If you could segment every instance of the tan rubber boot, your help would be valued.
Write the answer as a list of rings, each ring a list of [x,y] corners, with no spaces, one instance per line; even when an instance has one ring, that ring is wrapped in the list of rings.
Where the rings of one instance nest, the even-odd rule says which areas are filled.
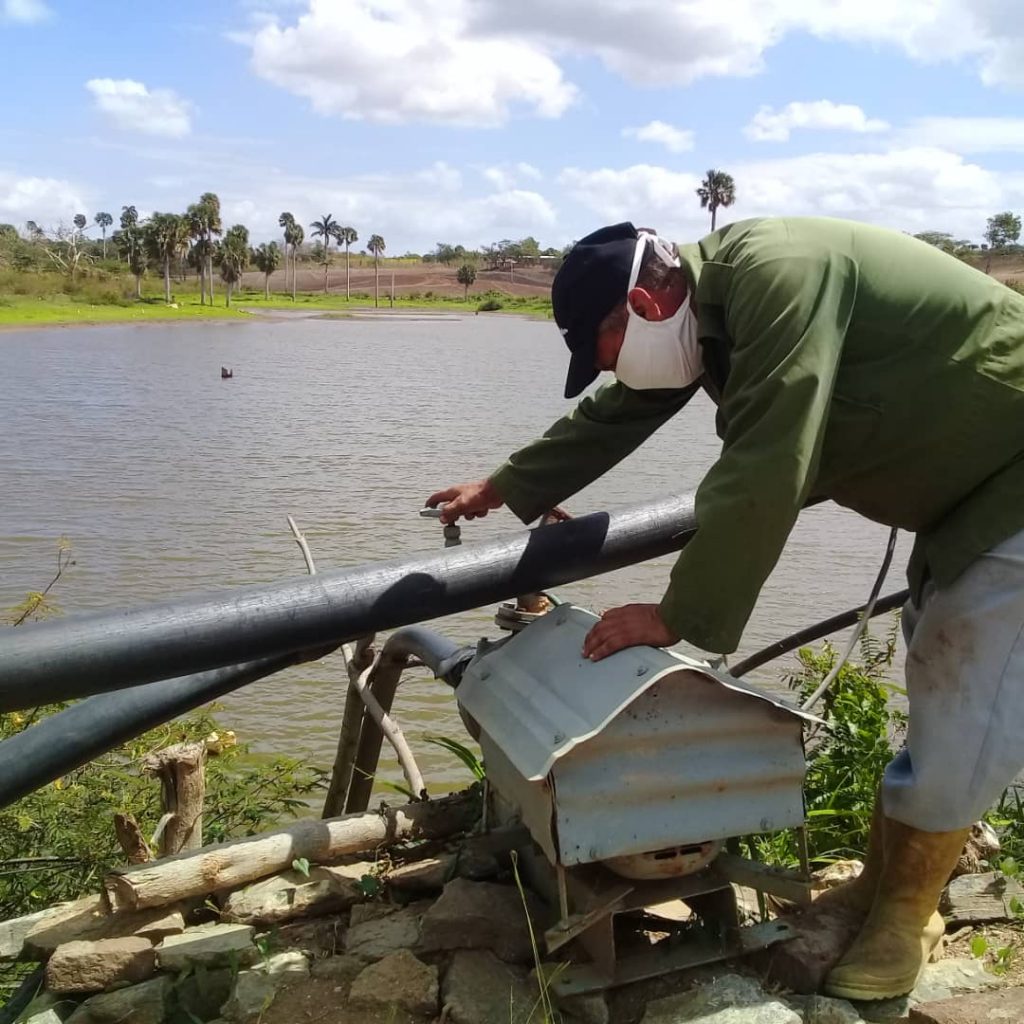
[[[885,819],[885,860],[874,904],[860,933],[848,952],[826,978],[825,991],[830,996],[855,1000],[874,1000],[905,995],[914,988],[928,959],[941,945],[945,929],[944,921],[936,911],[939,897],[955,866],[969,834],[969,829],[938,833],[923,832],[891,819]]]
[[[882,809],[880,792],[876,797],[869,836],[869,842],[861,874],[854,879],[824,891],[813,900],[812,907],[817,911],[840,910],[861,922],[866,918],[874,902],[879,880],[881,876],[884,862],[884,840],[885,820]]]

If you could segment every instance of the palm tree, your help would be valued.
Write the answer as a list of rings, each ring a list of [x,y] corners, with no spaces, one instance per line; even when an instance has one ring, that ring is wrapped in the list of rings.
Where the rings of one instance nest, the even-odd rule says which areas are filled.
[[[340,244],[344,244],[346,252],[346,299],[350,300],[350,246],[358,240],[358,235],[354,228],[347,226],[337,228],[336,237]]]
[[[736,188],[734,179],[728,173],[711,169],[707,173],[696,193],[700,199],[701,207],[710,209],[711,215],[711,231],[715,231],[716,223],[716,215],[718,207],[730,207],[736,200]]]
[[[199,199],[199,207],[203,217],[206,246],[206,283],[210,293],[210,305],[213,306],[213,234],[219,234],[225,228],[220,219],[220,200],[216,193],[204,193]]]
[[[126,205],[122,207],[120,219],[120,225],[123,230],[138,225],[138,213],[137,208],[133,205]]]
[[[375,307],[379,306],[379,257],[385,251],[386,245],[384,239],[380,236],[375,234],[370,237],[366,247],[374,254],[375,278]]]
[[[145,243],[149,256],[162,264],[165,294],[165,302],[171,304],[170,278],[170,262],[178,254],[180,243],[181,219],[177,215],[168,213],[154,213],[145,227]]]
[[[292,243],[291,234],[296,222],[293,214],[289,212],[282,212],[279,216],[278,225],[283,229],[284,247],[285,286],[287,291],[288,283],[288,251]],[[294,259],[294,249],[293,252],[293,275],[295,266]]]
[[[298,248],[302,245],[305,236],[303,227],[296,222],[292,225],[290,235],[292,250],[292,294],[293,302],[296,301],[297,279],[297,254]]]
[[[113,218],[108,212],[98,212],[94,218],[95,223],[100,226],[102,231],[103,259],[106,260],[107,252],[107,246],[106,231],[113,223]]]
[[[243,225],[234,225],[224,236],[223,242],[218,248],[218,256],[220,275],[226,286],[225,305],[230,306],[234,285],[240,281],[249,260],[249,232]]]
[[[468,301],[468,288],[475,282],[476,276],[476,272],[475,267],[471,264],[464,264],[459,269],[457,273],[457,278],[458,282],[464,284],[465,292],[464,297],[464,301]]]
[[[26,223],[26,230],[32,242],[40,242],[44,237],[44,230],[33,220],[28,220]]]
[[[73,223],[78,232],[82,231],[86,228],[87,222],[87,218],[82,214],[76,214],[73,219]]]
[[[261,272],[265,274],[265,299],[269,300],[269,277],[280,265],[282,257],[282,252],[275,240],[268,243],[262,243],[253,253],[253,261]]]
[[[119,256],[125,260],[131,273],[135,276],[136,284],[136,298],[141,300],[141,280],[147,266],[143,232],[137,223],[137,214],[133,217],[122,212],[121,222],[122,228],[113,234],[113,241],[119,252]],[[125,210],[135,210],[126,206]]]
[[[331,239],[336,238],[339,227],[338,221],[334,220],[331,214],[326,214],[322,220],[312,222],[312,237],[322,238],[324,250],[323,254],[324,270],[324,294],[328,294],[329,278],[329,248]]]

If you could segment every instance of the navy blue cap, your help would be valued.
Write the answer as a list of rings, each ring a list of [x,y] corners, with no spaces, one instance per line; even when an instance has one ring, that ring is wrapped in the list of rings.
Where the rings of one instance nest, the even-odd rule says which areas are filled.
[[[552,284],[552,301],[554,318],[571,353],[570,364],[565,387],[565,398],[577,397],[600,373],[595,366],[598,327],[603,319],[619,304],[625,300],[638,236],[636,229],[629,221],[600,229],[578,241],[567,255]]]

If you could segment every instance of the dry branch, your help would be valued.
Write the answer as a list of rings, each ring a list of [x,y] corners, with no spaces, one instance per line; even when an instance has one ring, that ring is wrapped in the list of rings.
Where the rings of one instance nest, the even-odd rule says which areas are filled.
[[[114,817],[114,826],[117,839],[125,854],[130,864],[138,864],[150,861],[152,857],[149,847],[144,838],[139,825],[131,814],[116,813]]]
[[[156,907],[238,886],[289,868],[295,860],[302,859],[319,864],[407,839],[441,839],[469,829],[478,821],[480,805],[478,792],[471,790],[444,799],[392,808],[383,807],[380,813],[355,814],[327,820],[304,819],[278,831],[209,847],[146,865],[115,870],[104,879],[104,890],[111,907],[116,911]]]

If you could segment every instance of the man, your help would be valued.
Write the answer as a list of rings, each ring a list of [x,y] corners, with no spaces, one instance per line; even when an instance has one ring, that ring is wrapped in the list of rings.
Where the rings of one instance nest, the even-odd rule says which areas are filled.
[[[526,523],[577,491],[629,454],[703,387],[717,403],[721,454],[696,491],[697,532],[680,555],[660,604],[630,605],[607,612],[586,638],[583,654],[596,660],[633,644],[669,645],[682,638],[711,653],[731,653],[804,503],[825,496],[874,520],[918,534],[908,571],[912,596],[905,618],[910,723],[906,747],[885,771],[864,874],[838,897],[865,918],[857,940],[826,980],[828,993],[857,1000],[890,997],[910,992],[945,930],[935,907],[970,828],[1024,765],[1024,298],[946,254],[909,237],[866,225],[810,218],[754,220],[733,224],[679,250],[625,223],[597,231],[574,246],[552,285],[553,312],[571,354],[565,397],[575,397],[604,369],[617,376],[485,480],[446,489],[427,500],[447,503],[442,519],[470,518],[506,504]]]

